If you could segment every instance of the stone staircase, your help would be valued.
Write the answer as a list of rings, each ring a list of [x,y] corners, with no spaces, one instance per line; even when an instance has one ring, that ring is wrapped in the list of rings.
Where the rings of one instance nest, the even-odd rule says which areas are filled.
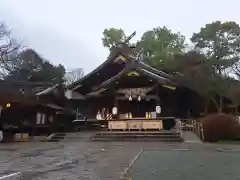
[[[93,141],[130,141],[134,142],[134,141],[153,142],[181,142],[184,140],[183,139],[180,134],[175,131],[169,131],[171,130],[167,131],[123,131],[109,131],[96,133],[92,138]]]
[[[60,142],[58,141],[65,142],[78,142],[91,141],[91,139],[96,133],[96,131],[85,131],[87,132],[82,131],[84,132],[79,132],[63,133],[55,133],[51,135],[51,138],[50,135],[47,139],[48,142]],[[97,132],[99,132],[98,130]]]
[[[92,137],[99,131],[87,131],[85,132],[78,132],[68,133],[62,141],[63,142],[80,142],[91,141]]]
[[[48,140],[50,142],[60,142],[58,141],[65,142],[74,142],[95,141],[119,141],[142,142],[180,142],[184,141],[180,134],[175,131],[171,131],[165,130],[167,131],[96,131],[84,132],[64,133],[56,133],[51,136],[53,137],[49,137]]]
[[[53,134],[46,138],[48,139],[45,141],[52,142],[59,142],[59,141],[64,139],[67,134],[65,133],[55,133]]]

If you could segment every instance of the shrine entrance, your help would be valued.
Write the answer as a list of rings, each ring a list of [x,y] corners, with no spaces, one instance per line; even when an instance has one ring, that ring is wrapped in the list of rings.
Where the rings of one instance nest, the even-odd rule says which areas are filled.
[[[144,99],[140,101],[135,99],[134,99],[130,101],[128,100],[118,100],[119,113],[122,114],[131,113],[131,117],[133,118],[140,117],[144,117],[142,118],[152,117],[156,118],[155,108],[156,106],[156,101],[152,99],[153,100],[146,100]],[[146,114],[149,113],[150,113],[150,116],[148,115]]]

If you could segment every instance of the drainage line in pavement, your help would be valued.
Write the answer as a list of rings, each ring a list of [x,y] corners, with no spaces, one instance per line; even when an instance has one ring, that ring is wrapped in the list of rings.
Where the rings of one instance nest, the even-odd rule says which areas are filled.
[[[14,173],[0,177],[0,179],[4,179],[7,178],[20,174],[22,172],[18,172]]]
[[[127,178],[125,176],[134,163],[139,157],[142,153],[143,151],[143,150],[142,148],[132,160],[130,163],[127,168],[126,167],[123,173],[123,176],[119,179],[122,179]]]

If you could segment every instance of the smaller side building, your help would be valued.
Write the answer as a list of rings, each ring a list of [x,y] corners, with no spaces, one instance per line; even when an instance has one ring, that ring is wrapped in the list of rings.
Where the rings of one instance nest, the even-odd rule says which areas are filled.
[[[4,141],[11,141],[16,133],[24,133],[28,136],[37,136],[42,135],[46,136],[54,132],[59,130],[60,126],[58,121],[61,121],[61,117],[69,113],[67,110],[67,106],[66,99],[64,95],[64,86],[59,84],[48,88],[50,84],[30,83],[12,82],[0,80],[1,87],[0,94],[0,121],[4,134]]]

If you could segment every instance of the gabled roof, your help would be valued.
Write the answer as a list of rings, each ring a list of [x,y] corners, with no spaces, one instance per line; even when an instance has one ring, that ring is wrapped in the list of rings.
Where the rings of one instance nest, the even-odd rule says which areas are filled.
[[[152,76],[157,77],[160,79],[166,78],[167,79],[172,79],[172,76],[162,71],[160,71],[146,64],[134,54],[133,48],[131,48],[126,44],[120,44],[116,47],[113,47],[110,52],[109,58],[98,67],[90,73],[85,76],[76,82],[66,87],[70,90],[82,89],[83,91],[80,90],[80,93],[83,94],[87,93],[87,91],[91,92],[92,88],[90,84],[91,84],[88,78],[92,78],[92,75],[96,75],[96,77],[99,73],[97,72],[105,73],[105,77],[100,80],[96,83],[91,85],[93,86],[97,86],[100,84],[115,78],[119,77],[124,70],[126,66],[132,63],[138,66],[137,69],[143,73],[144,74]],[[127,59],[124,62],[119,64],[120,70],[118,67],[118,71],[115,72],[110,75],[108,74],[107,70],[105,71],[104,69],[107,65],[112,64],[116,64],[117,59],[122,56]],[[88,83],[87,88],[84,84],[84,81]],[[88,90],[83,90],[83,88],[85,88]]]
[[[4,80],[0,80],[0,93],[12,93],[22,95],[30,95],[32,96],[41,91],[42,91],[47,88],[51,86],[52,86],[52,84],[40,82],[24,82],[14,81]]]
[[[172,83],[171,83],[170,79],[161,76],[139,66],[138,61],[136,61],[136,64],[129,67],[127,67],[124,69],[119,73],[115,76],[105,81],[98,86],[93,89],[96,90],[97,90],[102,88],[114,82],[119,79],[126,74],[132,71],[135,71],[147,76],[154,79],[161,84],[165,85],[168,84],[174,84]]]
[[[113,62],[115,58],[119,55],[125,55],[130,54],[134,51],[130,47],[123,43],[119,44],[115,47],[114,45],[110,50],[110,54],[106,60],[100,65],[92,71],[86,75],[84,76],[80,79],[72,84],[68,85],[67,88],[71,90],[72,89],[80,84],[92,75],[95,74],[105,67],[107,65]]]
[[[46,89],[42,91],[37,93],[36,95],[38,96],[45,95],[51,93],[55,90],[61,85],[59,84],[57,84],[53,86]]]
[[[164,72],[154,68],[145,63],[141,61],[139,61],[139,66],[151,72],[166,78],[172,78],[172,76]]]
[[[3,103],[8,102],[12,102],[24,104],[38,104],[36,97],[36,93],[43,90],[50,86],[50,84],[38,82],[39,83],[33,82],[24,82],[14,81],[4,80],[0,80],[0,101]]]

